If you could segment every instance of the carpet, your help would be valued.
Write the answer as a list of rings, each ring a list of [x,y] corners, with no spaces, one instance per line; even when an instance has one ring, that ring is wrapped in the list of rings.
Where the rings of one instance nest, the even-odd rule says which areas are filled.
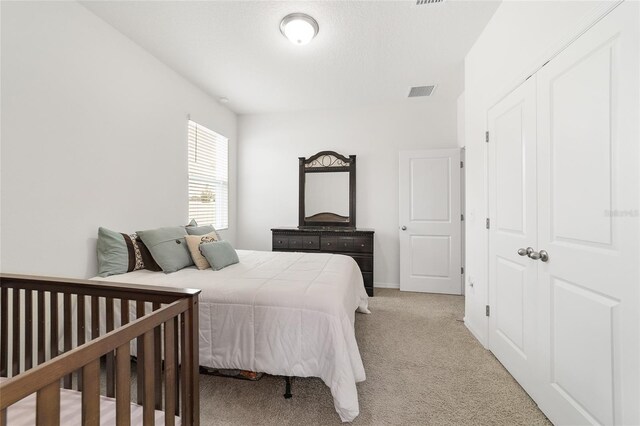
[[[368,379],[358,385],[360,412],[353,425],[547,425],[551,424],[534,402],[490,352],[484,349],[463,324],[464,298],[460,296],[408,293],[390,289],[376,289],[376,297],[370,299],[371,315],[356,314],[356,335]],[[284,400],[284,378],[267,375],[256,382],[206,375],[201,375],[201,425],[337,425],[342,424],[335,410],[329,388],[318,378],[294,378],[292,384],[293,399]]]

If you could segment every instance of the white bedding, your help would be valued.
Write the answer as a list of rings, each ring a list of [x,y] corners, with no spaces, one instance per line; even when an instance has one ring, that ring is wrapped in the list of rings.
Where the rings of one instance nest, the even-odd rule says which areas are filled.
[[[66,389],[61,389],[60,394],[60,425],[78,425],[82,424],[82,393],[77,391]],[[14,404],[7,409],[7,425],[12,426],[32,426],[36,424],[36,394],[32,394]],[[116,424],[116,404],[115,399],[104,396],[100,396],[100,424],[103,426],[111,426]],[[143,425],[143,406],[133,403],[131,405],[131,425]],[[164,425],[164,412],[155,410],[155,424],[160,425]],[[176,426],[181,424],[179,416],[175,418]],[[0,377],[0,383],[6,380],[6,378]]]
[[[201,289],[199,312],[200,332],[200,364],[206,367],[249,370],[276,375],[320,378],[330,387],[336,410],[344,422],[352,421],[359,413],[356,383],[365,380],[365,373],[354,333],[355,310],[368,314],[368,297],[364,289],[362,275],[355,261],[347,256],[334,254],[267,252],[237,250],[241,262],[218,271],[187,268],[171,274],[143,270],[96,280],[105,281]]]

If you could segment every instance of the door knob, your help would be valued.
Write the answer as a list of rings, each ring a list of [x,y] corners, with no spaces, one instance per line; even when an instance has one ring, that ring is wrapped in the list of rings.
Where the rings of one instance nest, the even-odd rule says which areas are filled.
[[[526,249],[522,248],[520,248],[517,250],[517,254],[521,256],[527,256],[535,251],[534,250],[532,247],[527,247]]]
[[[539,253],[540,257],[540,260],[543,262],[547,262],[549,259],[548,251],[547,253],[545,250],[541,250]]]
[[[534,260],[540,260],[543,262],[547,262],[549,259],[548,253],[544,250],[539,251],[541,252],[536,252],[534,251],[528,254],[528,257]]]
[[[407,228],[407,227],[403,225],[401,228],[401,230],[405,231]]]

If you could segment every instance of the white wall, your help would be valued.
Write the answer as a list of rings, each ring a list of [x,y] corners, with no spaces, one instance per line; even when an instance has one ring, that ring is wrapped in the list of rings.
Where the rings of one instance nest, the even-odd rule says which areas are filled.
[[[240,248],[271,250],[271,228],[278,226],[298,226],[298,156],[308,157],[322,150],[333,150],[345,155],[357,155],[357,227],[375,229],[375,285],[397,287],[399,283],[398,192],[398,154],[400,150],[456,147],[456,97],[438,97],[436,93],[432,99],[406,99],[394,104],[376,107],[239,116],[239,157],[238,243]]]
[[[485,228],[485,218],[487,214],[486,187],[486,147],[485,138],[487,110],[549,59],[563,46],[595,20],[614,3],[610,2],[553,1],[525,2],[507,2],[502,3],[467,56],[465,62],[465,92],[464,101],[466,160],[466,208],[467,212],[466,231],[467,238],[466,251],[467,277],[465,323],[483,344],[487,344],[487,318],[485,314],[485,306],[488,302],[487,275],[487,264],[488,232]]]
[[[224,238],[235,240],[235,194],[236,116],[76,2],[49,2],[35,3],[1,2],[2,41],[1,218],[1,271],[9,272],[81,277],[93,276],[96,272],[95,239],[99,225],[123,232],[186,223],[188,218],[186,142],[188,113],[196,121],[230,138],[230,227]]]

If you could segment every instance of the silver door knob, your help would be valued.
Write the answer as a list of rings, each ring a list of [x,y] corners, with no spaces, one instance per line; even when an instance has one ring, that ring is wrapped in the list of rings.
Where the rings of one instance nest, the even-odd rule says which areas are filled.
[[[540,257],[540,260],[543,262],[547,262],[549,259],[548,251],[547,253],[545,250],[541,250],[539,253]]]
[[[527,256],[535,251],[534,250],[532,247],[527,247],[526,249],[524,248],[520,248],[517,250],[517,254],[521,256]]]
[[[547,262],[549,259],[548,253],[544,250],[539,251],[541,252],[536,252],[534,251],[528,254],[528,257],[534,260],[540,260],[543,262]]]
[[[408,228],[406,226],[402,226],[401,229],[402,230],[404,231]]]

